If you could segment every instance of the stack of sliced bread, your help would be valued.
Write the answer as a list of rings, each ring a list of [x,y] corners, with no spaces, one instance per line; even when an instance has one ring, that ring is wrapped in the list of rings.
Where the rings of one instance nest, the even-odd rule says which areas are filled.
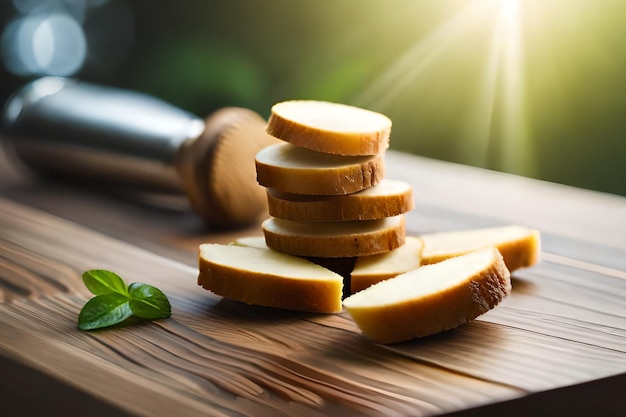
[[[262,226],[267,246],[281,252],[298,256],[328,258],[342,258],[366,256],[388,252],[403,245],[406,239],[404,214],[413,208],[412,188],[408,183],[384,179],[384,155],[389,143],[391,121],[384,115],[360,108],[339,104],[315,101],[290,101],[274,104],[266,132],[284,142],[263,149],[256,156],[257,180],[267,191],[269,213],[272,217],[265,221]]]
[[[411,184],[384,178],[384,155],[389,143],[391,121],[381,114],[345,105],[312,101],[289,101],[274,105],[266,131],[283,142],[264,148],[256,156],[257,180],[266,190],[270,218],[262,223],[263,236],[241,238],[229,245],[200,244],[198,284],[219,295],[250,304],[311,312],[336,313],[345,308],[365,335],[376,342],[393,343],[444,331],[474,319],[494,307],[508,295],[511,289],[510,271],[535,264],[538,260],[540,247],[539,232],[520,225],[406,236],[404,215],[414,207]]]

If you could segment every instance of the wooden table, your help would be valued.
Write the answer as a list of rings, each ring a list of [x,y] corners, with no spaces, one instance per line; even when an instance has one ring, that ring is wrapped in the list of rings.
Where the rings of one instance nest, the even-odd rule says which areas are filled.
[[[392,152],[387,155],[387,177],[409,181],[414,185],[416,207],[407,217],[409,234],[519,223],[540,229],[543,240],[541,264],[513,273],[513,292],[500,306],[461,328],[421,340],[386,346],[374,344],[363,338],[347,314],[321,315],[288,312],[248,306],[217,297],[197,286],[197,244],[204,242],[227,242],[238,236],[261,234],[259,227],[233,232],[208,231],[191,211],[173,201],[155,201],[91,190],[16,173],[0,158],[0,374],[0,415],[19,415],[272,416],[571,415],[626,415],[623,397],[626,391],[626,198],[608,195]],[[174,305],[172,318],[153,322],[134,322],[118,328],[89,332],[77,331],[77,313],[90,296],[79,279],[83,270],[108,267],[131,281],[147,282],[163,289]]]

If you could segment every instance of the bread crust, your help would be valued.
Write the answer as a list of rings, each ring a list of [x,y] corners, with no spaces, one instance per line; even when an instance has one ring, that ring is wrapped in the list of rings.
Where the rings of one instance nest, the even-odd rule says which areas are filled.
[[[280,253],[274,253],[270,250],[244,246],[200,244],[198,285],[218,295],[249,304],[292,310],[323,313],[336,313],[342,310],[341,301],[343,285],[343,277],[309,261]],[[297,276],[289,273],[289,269],[284,269],[287,264],[299,268]],[[268,262],[267,268],[258,268],[258,262]]]
[[[267,133],[295,145],[316,151],[340,155],[373,155],[383,152],[388,146],[392,123],[389,118],[379,113],[364,109],[343,104],[309,100],[293,100],[275,104],[272,108],[266,129]]]
[[[357,258],[353,269],[350,275],[350,287],[351,295],[381,281],[388,279],[417,268],[421,266],[421,254],[423,247],[423,243],[418,237],[407,236],[405,240],[405,244],[395,250],[382,254]]]
[[[267,246],[277,251],[293,255],[310,257],[337,258],[365,256],[387,252],[397,248],[404,244],[406,235],[404,215],[379,220],[347,222],[315,223],[301,223],[272,218],[263,222],[262,226]]]
[[[272,189],[267,189],[268,210],[271,216],[291,221],[308,222],[325,222],[363,220],[376,220],[394,216],[408,212],[414,208],[413,193],[411,185],[401,181],[384,179],[376,185],[360,192],[338,196],[329,196],[307,195],[287,193]]]
[[[476,229],[428,234],[420,236],[424,243],[424,249],[422,255],[422,261],[423,265],[437,263],[450,258],[488,247],[493,246],[499,250],[509,271],[534,265],[540,261],[541,244],[540,231],[522,226],[513,225],[509,226]]]
[[[266,148],[257,153],[255,160],[258,184],[284,192],[297,194],[316,195],[343,195],[361,191],[377,184],[383,179],[385,171],[384,154],[382,153],[371,156],[363,156],[345,157],[325,154],[298,147],[287,143],[280,143]]]
[[[476,318],[501,302],[511,291],[510,274],[499,251],[494,248],[488,248],[418,269],[379,283],[351,296],[344,300],[344,306],[365,335],[372,340],[379,343],[396,343],[434,334],[455,328]],[[452,274],[456,275],[442,288],[421,294],[412,294],[408,291],[403,291],[404,287],[408,288],[418,280],[437,280],[441,278],[440,274]],[[388,293],[394,293],[395,300],[390,301]],[[465,272],[459,265],[467,267],[469,272]]]

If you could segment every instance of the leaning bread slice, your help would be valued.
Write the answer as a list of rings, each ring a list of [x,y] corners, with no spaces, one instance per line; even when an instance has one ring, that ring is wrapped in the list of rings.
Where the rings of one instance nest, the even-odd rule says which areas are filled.
[[[313,312],[332,313],[341,311],[343,279],[340,275],[304,259],[271,250],[233,245],[201,244],[199,248],[199,266],[198,285],[220,296],[250,304],[293,310]]]
[[[288,143],[280,143],[265,148],[257,153],[256,160],[257,181],[263,186],[290,193],[321,195],[343,195],[363,190],[377,184],[384,176],[384,153],[371,156],[357,156],[345,157],[317,152],[295,146]]]
[[[527,227],[516,225],[509,226],[475,229],[427,234],[419,236],[424,241],[424,248],[422,254],[422,264],[432,264],[456,256],[487,247],[495,246],[501,253],[510,272],[519,268],[531,266],[537,263],[540,257],[540,233],[536,230]]]
[[[245,237],[240,237],[234,240],[231,244],[239,246],[243,246],[256,248],[261,249],[269,249],[267,245],[263,236],[243,236]]]
[[[321,152],[343,155],[372,155],[379,154],[387,148],[392,124],[391,120],[382,114],[368,110],[343,104],[309,100],[294,100],[275,104],[272,108],[266,130],[271,135],[298,146]]]
[[[417,268],[420,266],[421,254],[423,246],[422,241],[418,238],[410,236],[406,238],[404,245],[387,253],[357,258],[355,265],[350,275],[350,287],[351,293],[355,293],[383,280],[388,279]]]
[[[378,283],[345,299],[343,305],[364,334],[372,340],[381,343],[394,343],[430,335],[457,327],[474,319],[497,305],[510,293],[511,287],[510,274],[504,263],[503,258],[496,248],[488,248],[444,261],[437,264],[424,266],[393,278]]]
[[[306,259],[314,263],[330,270],[340,275],[345,279],[349,279],[351,273],[358,258],[354,257],[330,258],[326,257],[303,257]],[[235,245],[254,247],[264,249],[269,249],[263,236],[246,236],[238,238],[231,243]],[[344,286],[344,291],[348,291],[351,289],[347,286]]]
[[[285,193],[269,188],[267,190],[268,209],[271,216],[287,220],[303,222],[325,222],[359,220],[375,220],[394,216],[408,212],[414,207],[413,194],[411,185],[403,181],[383,179],[376,185],[359,192],[345,195],[333,196],[319,196]]]
[[[387,252],[397,248],[404,244],[406,232],[404,215],[400,215],[379,220],[319,223],[302,223],[270,218],[263,222],[262,226],[267,246],[278,251],[299,256],[333,258],[367,256]]]

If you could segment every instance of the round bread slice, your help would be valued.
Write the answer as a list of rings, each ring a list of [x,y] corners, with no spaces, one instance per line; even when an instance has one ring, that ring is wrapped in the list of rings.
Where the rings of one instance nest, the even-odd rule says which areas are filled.
[[[406,213],[414,208],[412,186],[406,182],[395,180],[383,179],[377,185],[355,193],[337,196],[319,196],[285,193],[269,188],[267,190],[268,209],[271,216],[287,220],[301,222],[324,222],[362,220],[375,220]]]
[[[378,183],[384,176],[384,153],[371,156],[357,156],[345,157],[317,152],[302,148],[286,143],[280,143],[264,148],[256,154],[256,161],[257,182],[263,186],[290,193],[314,195],[341,195],[361,191]]]
[[[341,304],[343,284],[343,278],[334,272],[301,258],[267,249],[234,245],[203,244],[199,245],[199,266],[198,285],[220,296],[250,304],[293,310],[326,313],[340,312],[342,308]]]
[[[272,108],[266,129],[267,133],[275,137],[298,146],[321,152],[342,155],[375,155],[384,151],[388,146],[392,123],[390,119],[383,114],[352,106],[321,101],[303,100],[294,100],[275,104]]]
[[[422,264],[430,264],[439,262],[446,259],[484,248],[494,246],[501,252],[507,268],[511,271],[536,264],[540,258],[540,233],[536,230],[527,227],[516,225],[509,226],[485,228],[427,234],[419,236],[425,244],[422,254]]]
[[[386,253],[375,255],[357,258],[355,265],[350,275],[350,289],[351,293],[355,293],[383,280],[389,279],[401,274],[420,267],[421,254],[423,246],[422,242],[419,238],[408,236],[405,240],[405,244],[398,248]]]
[[[363,221],[312,223],[302,223],[273,218],[263,221],[262,226],[267,246],[275,250],[293,255],[311,257],[336,258],[366,256],[387,252],[403,245],[406,233],[404,216],[400,215],[379,220]]]
[[[343,304],[364,335],[377,343],[396,343],[430,335],[455,328],[474,319],[499,304],[511,291],[510,274],[497,248],[488,248],[446,260],[437,264],[428,265],[380,282],[345,299]]]

